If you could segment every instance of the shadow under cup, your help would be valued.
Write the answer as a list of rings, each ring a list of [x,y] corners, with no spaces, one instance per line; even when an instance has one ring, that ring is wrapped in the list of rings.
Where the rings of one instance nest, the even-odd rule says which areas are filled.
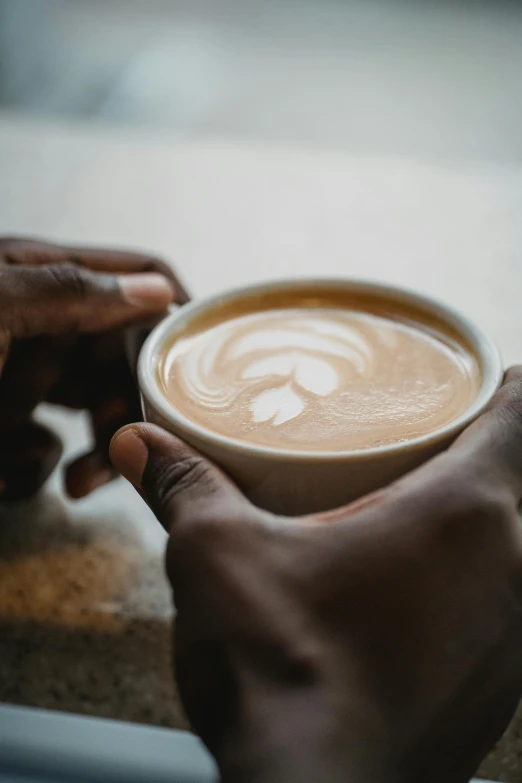
[[[421,295],[401,289],[370,283],[341,279],[337,280],[294,280],[253,285],[189,304],[173,312],[153,330],[142,348],[138,370],[145,420],[160,425],[190,444],[225,470],[257,506],[282,514],[295,515],[333,509],[386,485],[446,448],[486,407],[502,381],[503,371],[501,358],[493,341],[471,322],[448,307]],[[288,306],[289,298],[305,302],[327,300],[333,306],[395,317],[439,335],[448,335],[476,360],[480,375],[480,385],[475,399],[463,413],[446,425],[424,435],[389,445],[349,451],[306,451],[259,445],[221,435],[188,418],[169,401],[162,390],[159,378],[159,366],[167,348],[202,318],[211,325],[223,319],[230,308],[236,314]]]

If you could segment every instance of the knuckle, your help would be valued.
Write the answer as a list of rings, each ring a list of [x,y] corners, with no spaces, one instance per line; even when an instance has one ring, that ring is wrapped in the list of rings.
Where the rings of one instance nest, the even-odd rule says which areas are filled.
[[[473,493],[466,513],[473,518],[474,522],[484,528],[488,528],[493,525],[496,526],[510,517],[512,509],[503,493],[494,490],[483,488],[477,488]]]
[[[173,585],[179,585],[188,581],[196,574],[205,573],[205,582],[207,586],[220,582],[225,573],[231,579],[231,563],[234,559],[233,555],[232,538],[229,534],[231,527],[216,515],[203,514],[193,517],[189,520],[181,521],[174,525],[169,537],[166,556],[166,567],[167,573]]]
[[[517,364],[509,367],[505,374],[505,383],[509,383],[509,382],[517,380],[522,381],[522,364]]]
[[[206,490],[211,482],[208,469],[204,462],[195,455],[187,455],[182,458],[164,463],[156,475],[154,485],[154,499],[161,511],[167,512],[175,498],[180,494],[197,486],[202,490]]]
[[[522,428],[522,373],[518,372],[512,372],[511,376],[497,394],[496,396],[494,408],[498,417],[509,425],[515,425]]]
[[[223,537],[221,527],[216,524],[216,520],[208,516],[197,516],[188,523],[177,525],[171,533],[170,542],[170,551],[177,556],[181,555],[182,557],[191,559],[195,557],[199,560],[215,550],[217,539],[221,540]]]
[[[17,251],[19,251],[20,245],[20,241],[13,237],[2,237],[0,240],[0,252],[2,255],[2,259],[6,264],[11,265],[16,264],[17,260]]]
[[[56,256],[60,253],[60,248],[51,244],[30,238],[11,236],[0,237],[0,253],[4,262],[8,265],[30,265],[39,259]]]
[[[0,315],[4,315],[7,308],[6,304],[4,303],[4,299],[11,302],[12,306],[12,299],[17,296],[17,290],[20,286],[17,283],[17,270],[13,270],[10,266],[2,266],[0,269],[0,296],[2,300],[2,306],[0,311]]]
[[[453,494],[462,496],[464,508],[470,513],[481,519],[488,520],[502,517],[511,507],[511,496],[504,486],[496,482],[488,482],[481,465],[472,466],[462,474],[453,479]]]
[[[441,490],[441,497],[445,499],[439,513],[439,533],[443,538],[451,540],[462,537],[469,537],[470,541],[485,541],[496,538],[503,529],[511,526],[514,512],[512,499],[506,491],[498,485],[485,482],[483,477],[471,471],[460,476],[449,479]]]
[[[58,286],[80,298],[85,298],[88,294],[90,289],[89,278],[87,274],[73,263],[69,262],[64,262],[66,263],[50,265],[45,270],[51,283]]]

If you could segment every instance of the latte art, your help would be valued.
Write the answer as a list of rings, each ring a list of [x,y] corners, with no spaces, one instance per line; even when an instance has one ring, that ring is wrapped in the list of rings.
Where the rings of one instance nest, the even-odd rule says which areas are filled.
[[[166,355],[161,372],[166,396],[189,418],[221,434],[249,442],[292,449],[334,450],[367,448],[409,439],[441,427],[464,411],[475,396],[478,388],[477,370],[470,356],[458,347],[412,325],[370,313],[323,307],[299,307],[264,311],[237,316],[177,340]]]

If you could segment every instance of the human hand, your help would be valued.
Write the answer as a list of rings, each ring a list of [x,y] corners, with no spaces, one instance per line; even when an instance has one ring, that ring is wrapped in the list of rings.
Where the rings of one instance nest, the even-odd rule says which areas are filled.
[[[508,724],[522,692],[522,539],[518,509],[522,496],[522,367],[508,371],[504,384],[487,411],[446,452],[395,483],[344,508],[323,514],[293,519],[278,517],[253,507],[222,472],[167,432],[147,424],[129,426],[115,436],[110,450],[116,467],[138,488],[170,534],[166,564],[176,600],[175,667],[182,699],[192,724],[216,758],[224,781],[354,783],[465,783]]]
[[[111,479],[114,473],[108,458],[108,446],[113,433],[126,422],[141,418],[136,384],[125,352],[126,327],[138,327],[163,313],[172,300],[182,304],[189,298],[167,265],[151,257],[127,252],[71,248],[18,239],[0,239],[0,500],[18,499],[35,493],[55,466],[61,452],[61,443],[53,433],[32,421],[33,410],[40,401],[47,401],[90,412],[94,443],[92,451],[75,460],[66,470],[66,486],[71,496],[80,497]]]

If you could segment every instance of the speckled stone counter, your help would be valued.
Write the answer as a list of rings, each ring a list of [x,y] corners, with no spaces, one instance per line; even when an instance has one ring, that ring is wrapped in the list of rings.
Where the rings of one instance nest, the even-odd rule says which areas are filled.
[[[409,286],[447,301],[477,321],[497,339],[507,363],[522,360],[522,221],[522,169],[445,161],[420,161],[258,147],[202,138],[193,140],[23,121],[0,113],[0,234],[39,234],[60,241],[135,246],[149,249],[176,260],[189,287],[199,295],[262,278],[279,278],[292,275],[359,276]],[[136,493],[121,480],[77,504],[63,500],[57,474],[37,501],[15,508],[0,508],[0,700],[173,727],[186,726],[170,673],[171,603],[163,569],[164,534]],[[522,711],[480,770],[484,777],[508,783],[522,782]],[[80,416],[46,413],[67,439],[68,455],[85,445],[86,433]]]
[[[58,474],[36,501],[0,509],[0,700],[159,725],[185,727],[185,721],[175,692],[170,662],[172,608],[170,594],[163,571],[164,533],[139,497],[122,479],[85,501],[70,504],[61,497]],[[49,417],[76,447],[86,440],[80,416],[58,414]]]

